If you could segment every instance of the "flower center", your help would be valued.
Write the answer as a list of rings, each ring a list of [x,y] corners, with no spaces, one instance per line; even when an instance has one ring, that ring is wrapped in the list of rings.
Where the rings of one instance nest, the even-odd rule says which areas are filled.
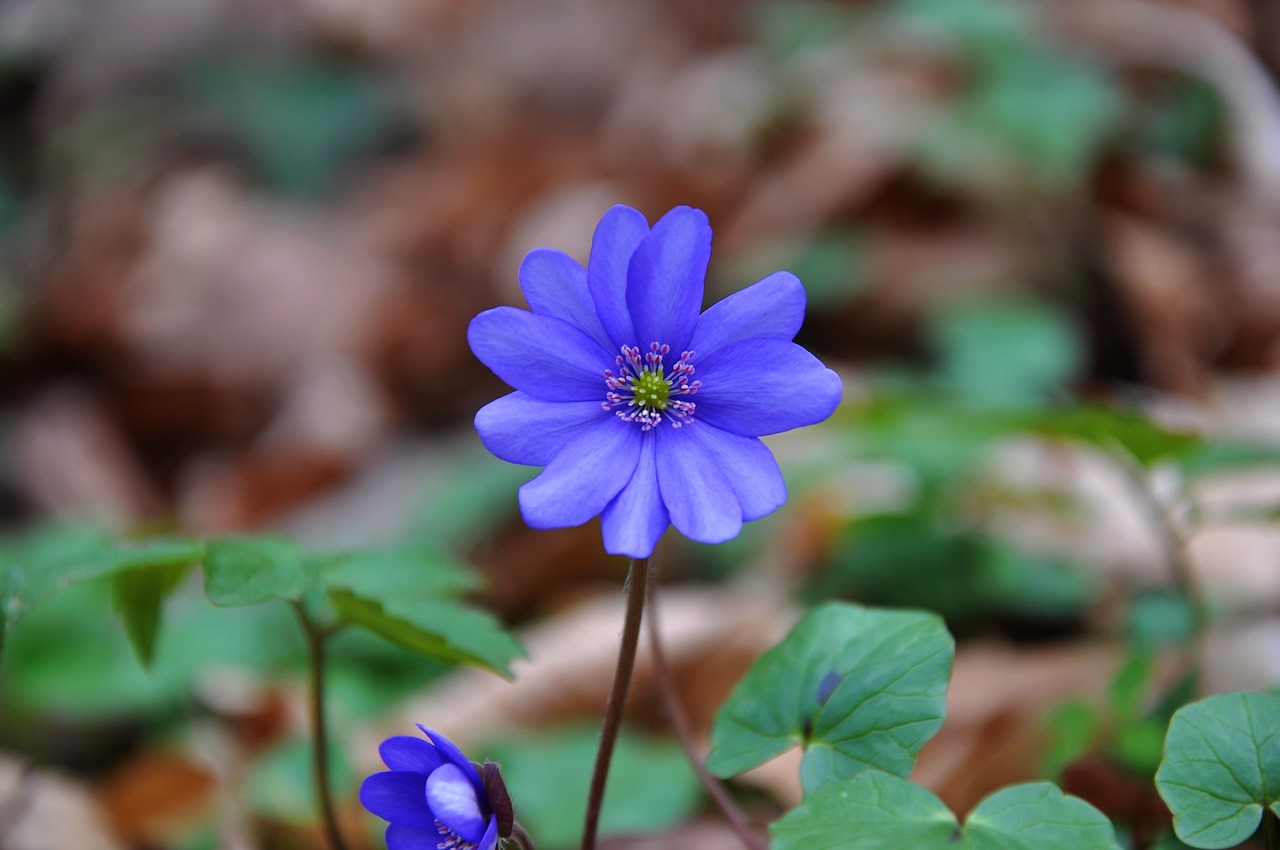
[[[676,397],[694,394],[701,385],[701,381],[690,380],[696,368],[691,364],[696,352],[684,351],[667,374],[664,359],[670,352],[670,346],[653,341],[642,357],[639,347],[622,346],[620,355],[616,357],[617,374],[612,370],[605,370],[606,398],[602,405],[605,410],[617,408],[614,414],[626,421],[639,423],[641,430],[647,431],[665,419],[677,428],[692,421],[696,404]]]
[[[437,850],[476,850],[478,845],[464,840],[437,818],[434,822],[441,837],[436,846]]]

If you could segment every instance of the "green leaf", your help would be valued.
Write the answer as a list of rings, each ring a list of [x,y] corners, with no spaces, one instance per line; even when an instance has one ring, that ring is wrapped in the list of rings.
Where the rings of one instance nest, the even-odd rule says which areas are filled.
[[[254,604],[273,599],[298,599],[313,585],[314,574],[297,543],[288,539],[259,536],[246,536],[221,539],[208,543],[204,566],[206,595],[217,606],[234,606]]]
[[[799,744],[805,748],[801,780],[809,790],[873,767],[903,776],[911,769],[920,748],[937,732],[945,714],[944,696],[954,657],[954,643],[938,616],[921,612],[877,610],[844,603],[828,603],[810,612],[783,641],[757,659],[715,718],[707,769],[722,777],[730,777],[756,766]]]
[[[355,624],[422,656],[452,664],[463,663],[486,667],[508,678],[512,676],[508,665],[513,658],[524,654],[518,643],[489,615],[456,601],[369,599],[341,589],[330,589],[329,596],[340,621]]]
[[[771,850],[809,850],[838,847],[842,850],[898,850],[909,847],[915,850],[1118,850],[1114,829],[1106,817],[1083,800],[1066,795],[1050,783],[1032,783],[1005,788],[980,801],[962,830],[955,817],[933,793],[902,778],[877,771],[866,771],[849,780],[832,784],[807,794],[803,803],[771,827],[774,839]]]
[[[1232,693],[1207,698],[1176,711],[1165,742],[1165,756],[1156,775],[1157,789],[1173,813],[1175,830],[1180,840],[1197,848],[1227,848],[1247,840],[1257,829],[1265,808],[1280,815],[1280,747],[1275,740],[1280,733],[1280,695]]]
[[[487,756],[501,763],[503,775],[522,824],[536,837],[540,850],[568,850],[579,846],[588,788],[599,735],[595,726],[537,733],[536,737],[502,742],[484,750]],[[700,786],[678,744],[624,731],[618,740],[601,817],[600,835],[654,832],[674,826],[695,813],[702,799]]]
[[[1059,777],[1066,767],[1089,751],[1098,735],[1100,725],[1098,712],[1085,701],[1075,700],[1061,705],[1052,710],[1044,722],[1051,742],[1041,759],[1042,773],[1052,777]]]
[[[462,663],[480,665],[510,678],[509,662],[524,651],[493,617],[458,600],[459,595],[477,585],[474,573],[447,557],[425,546],[407,549],[322,556],[323,563],[316,568],[319,586],[324,588],[340,622],[353,623],[422,656],[451,664]]]
[[[161,619],[162,605],[165,598],[179,586],[192,567],[191,563],[155,565],[120,573],[112,580],[112,599],[114,607],[121,616],[131,644],[139,661],[145,668],[150,666]]]
[[[18,540],[8,540],[0,553],[0,637],[38,603],[61,588],[97,579],[150,568],[179,567],[199,562],[205,553],[202,541],[185,538],[156,538],[138,541],[112,541],[98,530],[83,528],[50,528],[37,531]]]
[[[1047,411],[1013,418],[1010,424],[1033,433],[1092,445],[1107,451],[1114,451],[1117,445],[1123,448],[1141,465],[1148,466],[1157,461],[1167,459],[1175,460],[1187,456],[1201,445],[1201,438],[1193,434],[1167,430],[1139,415],[1101,407],[1082,407]]]

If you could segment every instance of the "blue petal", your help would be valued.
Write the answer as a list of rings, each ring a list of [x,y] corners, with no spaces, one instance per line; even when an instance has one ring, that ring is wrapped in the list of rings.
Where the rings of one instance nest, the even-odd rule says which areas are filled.
[[[563,320],[510,307],[499,307],[481,313],[472,320],[468,329],[468,341],[475,355],[499,377],[514,388],[543,401],[603,401],[606,392],[604,371],[614,366],[614,357],[579,329]]]
[[[486,794],[479,772],[461,750],[442,734],[421,724],[416,724],[421,731],[429,737],[446,762],[454,765],[466,776],[475,790],[478,797],[485,798]]]
[[[567,443],[538,476],[519,489],[519,501],[522,514],[527,524],[534,528],[556,528],[580,525],[600,513],[632,477],[640,455],[641,431],[634,423],[624,422],[615,416],[608,416],[589,426]]]
[[[419,738],[408,736],[394,736],[383,741],[379,747],[379,752],[384,763],[391,771],[409,771],[419,773],[423,778],[445,762],[435,746]]]
[[[629,207],[618,205],[609,209],[601,219],[594,233],[587,273],[588,287],[598,316],[604,329],[615,344],[608,350],[616,353],[622,345],[638,345],[637,339],[627,304],[627,285],[629,264],[634,251],[649,231],[648,222],[641,213]]]
[[[655,446],[658,430],[642,432],[642,443],[639,461],[629,482],[602,512],[602,527],[604,546],[607,553],[635,558],[650,557],[658,540],[670,524],[670,517],[660,495],[657,476]]]
[[[703,383],[693,399],[696,403],[696,419],[732,433],[748,436],[763,436],[813,424],[824,420],[837,408],[843,387],[838,376],[802,347],[783,340],[756,338],[732,343],[696,360],[697,376]]]
[[[603,329],[587,285],[587,273],[575,259],[559,251],[547,248],[532,250],[524,259],[518,272],[522,290],[533,312],[567,321],[583,331],[607,351],[614,351],[617,347]]]
[[[687,348],[701,310],[706,270],[710,256],[712,231],[704,212],[687,207],[676,207],[660,219],[635,250],[628,269],[626,299],[636,334],[634,344],[645,350],[654,341],[670,345],[677,354]]]
[[[426,795],[427,777],[420,773],[401,771],[387,771],[373,774],[365,779],[359,793],[360,802],[372,814],[394,823],[417,828],[425,828],[434,826],[434,818],[427,804]]]
[[[507,462],[535,466],[546,466],[573,436],[597,420],[614,416],[602,408],[602,400],[573,402],[546,402],[537,400],[522,392],[515,392],[494,401],[482,408],[475,417],[475,426],[485,447],[497,457]]]
[[[752,521],[771,513],[786,501],[787,493],[784,480],[772,452],[758,438],[741,436],[721,430],[704,422],[695,422],[687,429],[689,433],[725,475],[741,505],[743,521]]]
[[[487,819],[481,814],[480,803],[475,790],[463,770],[452,764],[445,764],[428,777],[426,787],[426,799],[431,811],[439,821],[468,843],[476,844],[483,837]]]
[[[496,816],[490,818],[488,827],[479,843],[477,850],[494,850],[497,844],[498,836],[498,822]]]
[[[679,429],[664,428],[658,436],[656,448],[656,463],[661,496],[670,513],[672,524],[684,535],[699,542],[718,543],[731,539],[740,532],[742,524],[742,510],[730,482],[715,460],[689,431],[701,426],[696,423]]]
[[[409,827],[399,824],[391,824],[387,829],[385,835],[385,842],[388,850],[435,850],[442,837],[437,828],[433,825],[429,828],[417,828]]]
[[[762,337],[792,340],[801,327],[806,303],[805,289],[797,277],[789,272],[779,271],[713,305],[699,317],[689,348],[701,355],[707,355],[726,344],[753,337]]]

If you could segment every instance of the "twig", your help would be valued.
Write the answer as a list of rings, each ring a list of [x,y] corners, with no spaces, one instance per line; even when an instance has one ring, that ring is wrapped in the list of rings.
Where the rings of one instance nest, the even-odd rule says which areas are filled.
[[[720,781],[706,770],[696,750],[695,740],[690,721],[681,704],[670,669],[666,662],[660,635],[655,591],[651,585],[648,597],[648,622],[647,629],[654,674],[666,709],[683,750],[703,786],[727,822],[748,850],[767,850],[767,843],[757,834]]]
[[[614,681],[607,703],[600,744],[593,772],[588,799],[581,850],[595,850],[599,822],[609,767],[619,731],[634,666],[647,585],[648,559],[632,559],[628,575],[628,589],[623,632]]]
[[[300,602],[292,600],[291,604],[299,620],[307,640],[310,670],[308,692],[308,700],[311,725],[313,780],[323,825],[331,850],[347,850],[347,845],[338,826],[335,807],[329,782],[329,758],[324,695],[325,687],[325,642],[330,635],[313,622]]]
[[[1131,483],[1133,492],[1137,495],[1159,534],[1172,581],[1177,589],[1192,605],[1196,633],[1201,634],[1209,621],[1208,611],[1198,587],[1187,551],[1187,541],[1149,485],[1144,470],[1125,447],[1116,442],[1110,453]]]

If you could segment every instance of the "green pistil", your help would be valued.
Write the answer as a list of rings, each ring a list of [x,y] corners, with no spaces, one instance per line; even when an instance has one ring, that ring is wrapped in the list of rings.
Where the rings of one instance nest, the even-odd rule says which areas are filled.
[[[656,372],[645,368],[638,376],[629,377],[635,404],[649,410],[662,411],[666,409],[668,405],[670,386],[663,376],[663,370],[661,366]]]

